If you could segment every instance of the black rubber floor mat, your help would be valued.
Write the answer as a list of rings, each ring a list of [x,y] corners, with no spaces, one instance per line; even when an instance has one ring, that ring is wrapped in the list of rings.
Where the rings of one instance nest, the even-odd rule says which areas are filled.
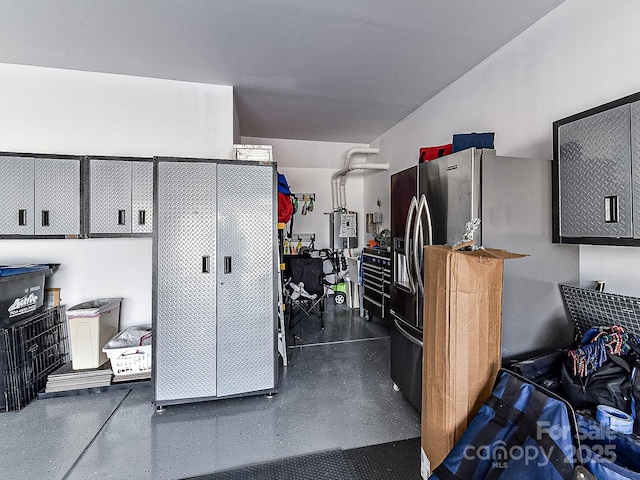
[[[420,438],[410,439],[348,450],[337,450],[283,459],[261,464],[253,465],[192,478],[192,480],[396,480],[420,480]]]
[[[336,450],[320,453],[288,458],[267,463],[248,466],[198,477],[197,480],[343,480],[360,478],[341,450]]]
[[[356,470],[362,480],[420,480],[420,451],[421,445],[420,437],[416,438],[359,448],[343,451],[346,457]]]

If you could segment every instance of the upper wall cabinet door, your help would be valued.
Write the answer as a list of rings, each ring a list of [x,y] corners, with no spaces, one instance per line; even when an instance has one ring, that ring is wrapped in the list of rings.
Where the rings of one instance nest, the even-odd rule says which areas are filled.
[[[553,123],[554,142],[553,241],[563,243],[640,246],[640,92],[559,120]]]
[[[597,237],[605,239],[625,238],[629,239],[633,238],[632,198],[631,177],[632,172],[630,124],[631,118],[631,109],[629,103],[560,125],[557,130],[560,216],[559,231],[561,237]]]
[[[153,233],[153,162],[132,162],[132,233]]]
[[[152,211],[153,165],[151,161],[143,161],[90,158],[89,214],[90,236],[126,236],[134,234],[152,234]]]
[[[51,157],[53,158],[21,156],[0,156],[0,189],[3,193],[3,204],[0,208],[0,235],[15,236],[50,237],[67,237],[78,238],[81,233],[81,201],[80,186],[81,158]]]
[[[40,158],[35,160],[35,196],[34,229],[35,235],[53,235],[78,236],[80,232],[80,209],[81,205],[80,194],[80,159],[74,160],[50,158]]]
[[[0,190],[3,194],[3,200],[0,206],[0,235],[34,235],[34,159],[30,157],[15,157],[5,156],[0,158]]]

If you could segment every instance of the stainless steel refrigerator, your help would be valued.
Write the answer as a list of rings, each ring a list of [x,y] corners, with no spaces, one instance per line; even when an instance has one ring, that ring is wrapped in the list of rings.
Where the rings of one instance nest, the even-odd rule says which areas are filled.
[[[393,277],[390,302],[391,320],[391,375],[395,388],[400,390],[417,409],[421,410],[424,289],[423,245],[453,244],[463,238],[467,222],[479,217],[481,222],[473,236],[478,245],[529,254],[527,258],[505,262],[503,293],[502,338],[502,355],[505,360],[520,358],[536,351],[569,345],[572,339],[571,327],[566,318],[558,285],[562,283],[577,284],[579,277],[578,247],[552,243],[552,179],[551,160],[531,159],[497,156],[494,150],[480,150],[472,148],[414,166],[391,176],[391,221]]]

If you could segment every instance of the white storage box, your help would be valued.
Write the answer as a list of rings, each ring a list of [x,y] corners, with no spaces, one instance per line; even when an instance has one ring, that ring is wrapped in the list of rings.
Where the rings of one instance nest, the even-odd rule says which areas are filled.
[[[152,364],[152,336],[151,338],[152,327],[148,325],[130,327],[118,334],[105,345],[102,350],[110,360],[113,373],[117,376],[150,372]]]
[[[272,146],[270,145],[245,145],[247,144],[239,145],[237,144],[233,146],[234,150],[234,158],[237,160],[262,161],[273,161]]]
[[[106,355],[100,349],[119,331],[120,308],[121,298],[105,298],[82,303],[74,306],[66,311],[67,318],[69,323],[69,334],[71,346],[72,366],[73,370],[98,368],[108,360]]]

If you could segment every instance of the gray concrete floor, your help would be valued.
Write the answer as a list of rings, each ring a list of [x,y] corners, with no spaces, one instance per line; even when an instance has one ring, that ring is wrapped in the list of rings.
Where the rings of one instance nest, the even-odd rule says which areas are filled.
[[[150,387],[93,394],[35,400],[20,412],[1,413],[0,460],[3,478],[90,479],[180,479],[270,460],[338,448],[352,448],[420,436],[420,418],[418,412],[393,387],[389,370],[389,344],[388,329],[375,321],[368,322],[360,318],[357,311],[327,302],[324,331],[316,319],[306,319],[294,331],[297,336],[288,367],[281,367],[278,393],[269,399],[265,395],[182,405],[169,406],[162,414],[155,413]]]

